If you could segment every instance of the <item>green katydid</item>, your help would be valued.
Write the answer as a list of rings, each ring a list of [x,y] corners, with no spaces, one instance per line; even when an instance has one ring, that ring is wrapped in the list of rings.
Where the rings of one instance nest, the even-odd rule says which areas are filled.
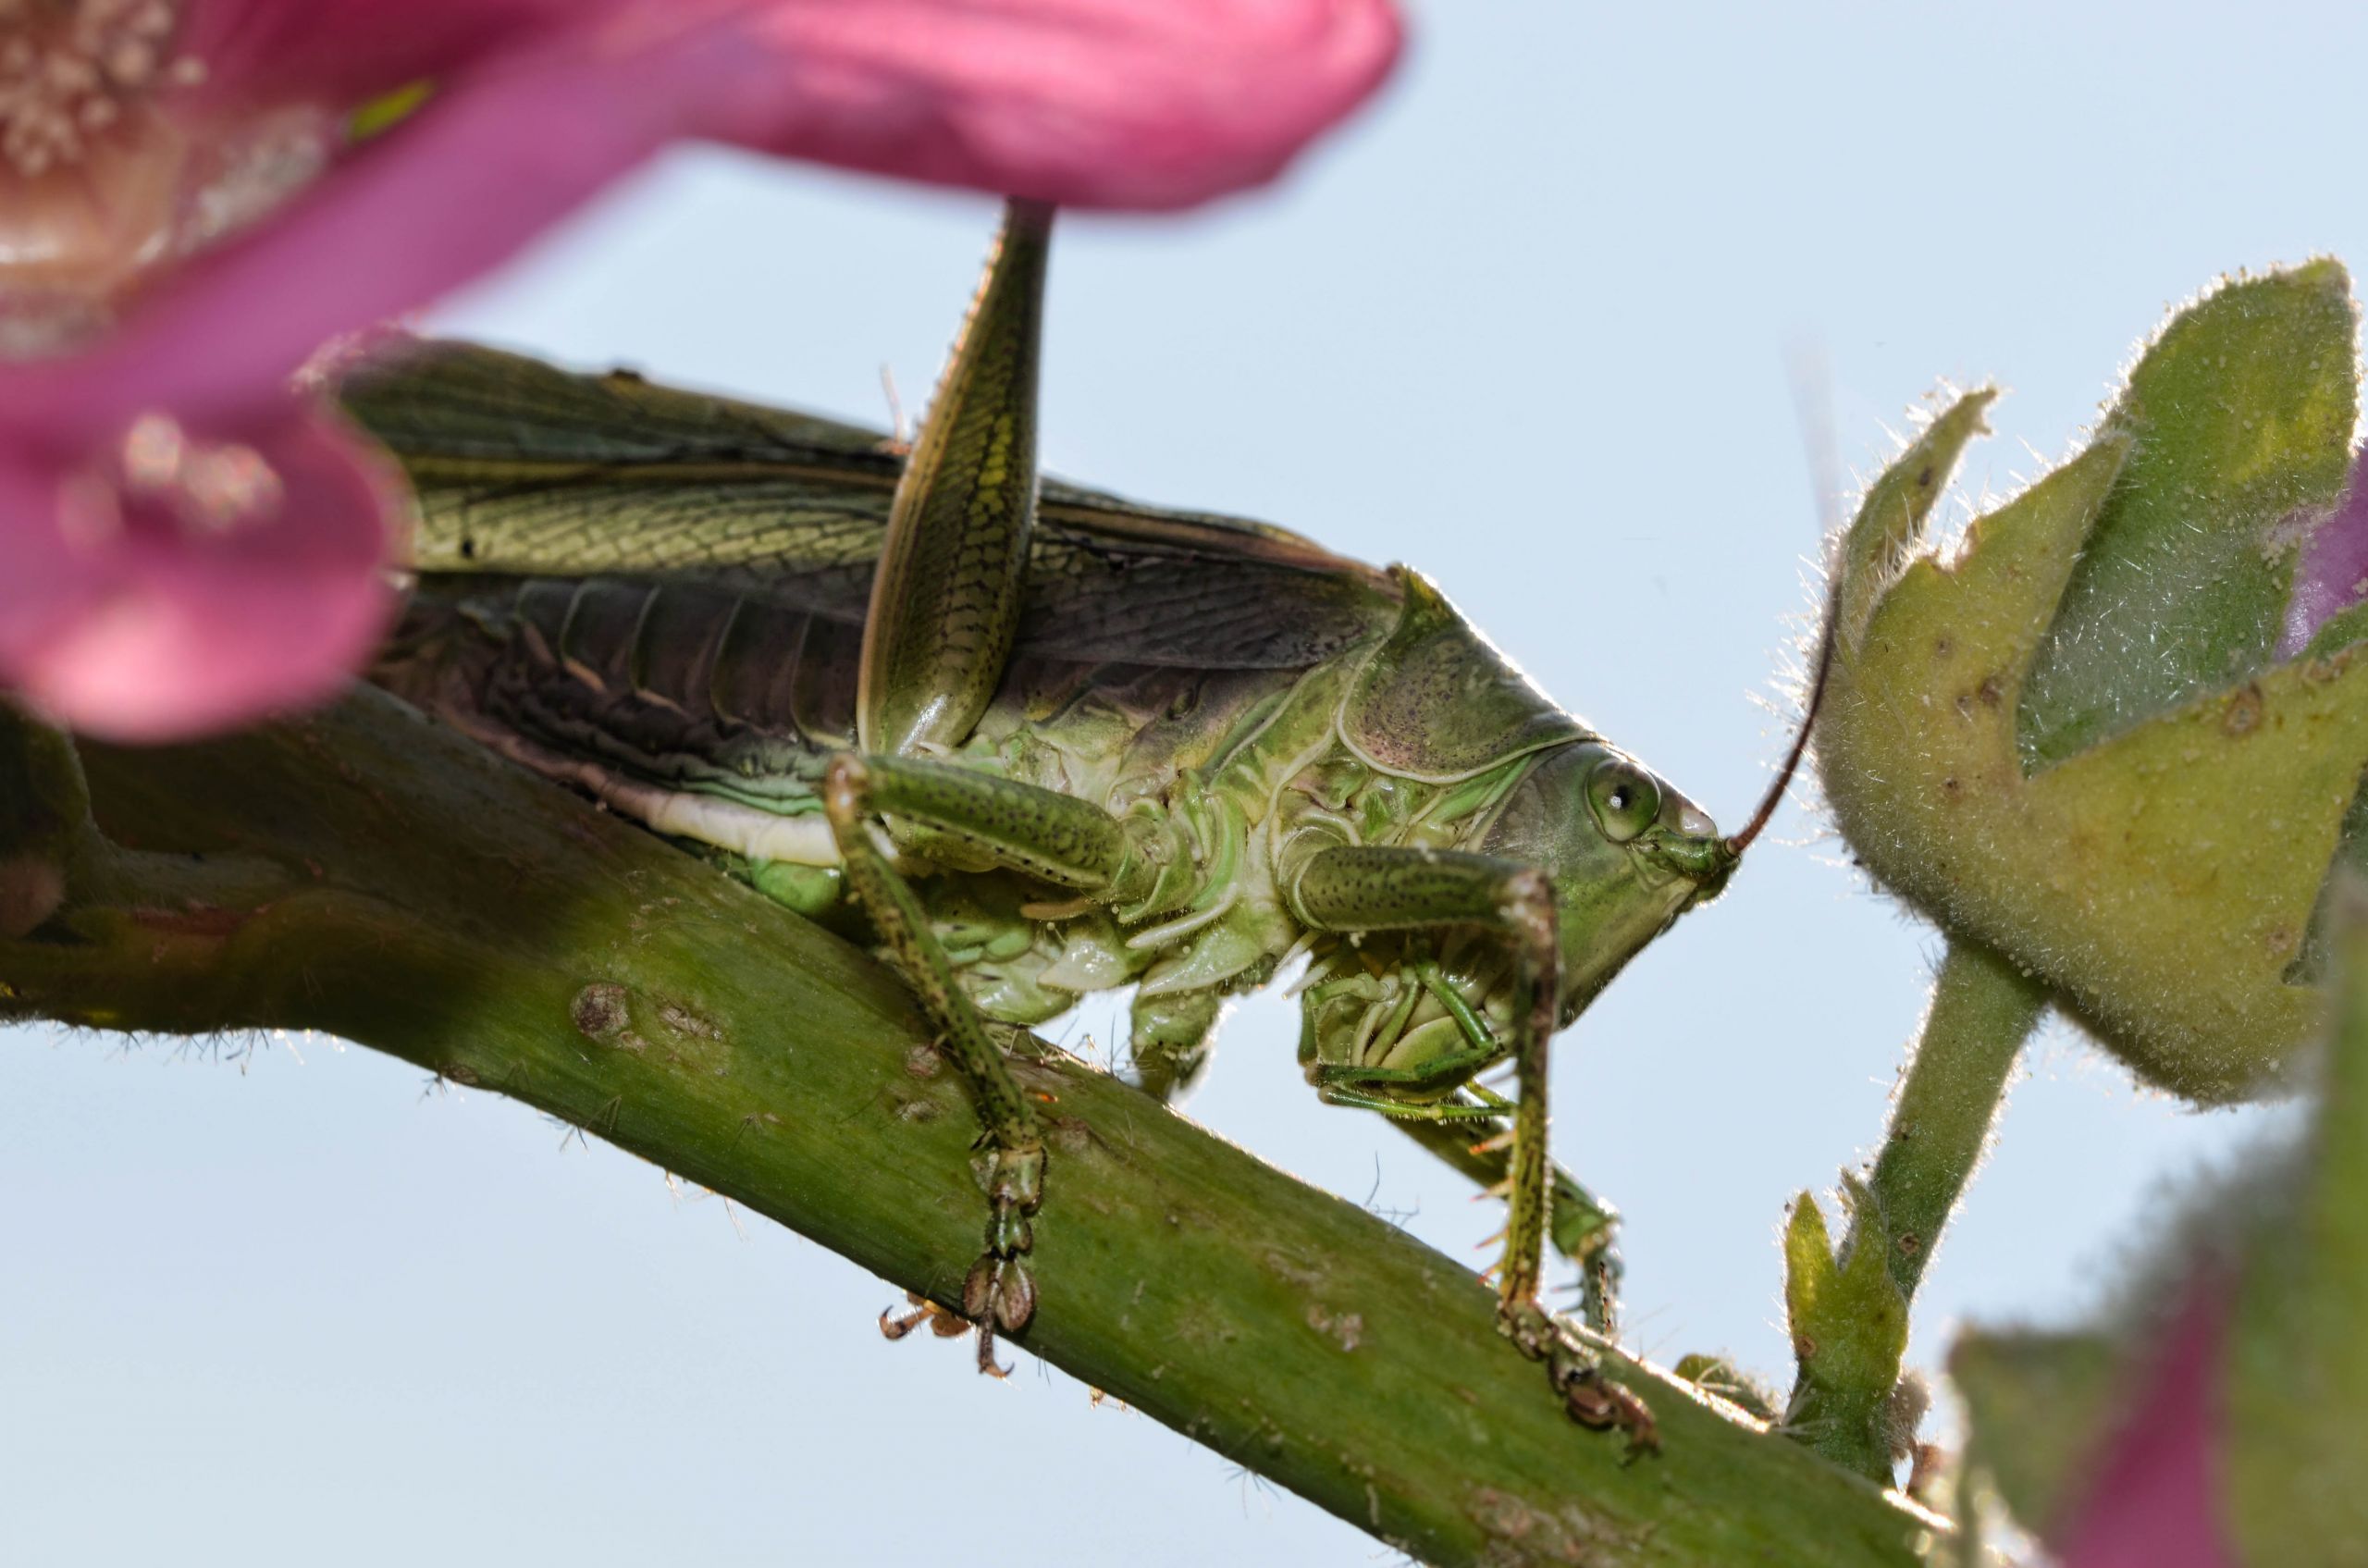
[[[1548,1366],[1574,1417],[1649,1439],[1650,1419],[1537,1304],[1544,1238],[1582,1264],[1597,1328],[1609,1329],[1610,1214],[1547,1160],[1547,1046],[1616,972],[1683,912],[1717,895],[1786,787],[1799,744],[1745,830],[1722,838],[1702,809],[1536,691],[1416,572],[1368,568],[1266,525],[1141,507],[1036,477],[1036,352],[1052,214],[1018,203],[910,456],[867,430],[609,376],[582,377],[482,349],[435,345],[349,381],[347,403],[402,462],[420,499],[416,594],[378,678],[497,748],[715,855],[759,890],[884,947],[909,979],[979,1107],[989,1227],[956,1316],[931,1308],[882,1327],[978,1327],[980,1364],[1035,1311],[1030,1228],[1048,1177],[1037,1115],[1015,1085],[991,1025],[1041,1024],[1089,993],[1134,984],[1130,1049],[1143,1085],[1165,1098],[1198,1070],[1224,1002],[1305,955],[1300,1059],[1322,1099],[1382,1113],[1510,1199],[1498,1287],[1508,1334]],[[1519,1092],[1511,1101],[1471,1081],[1510,1059]]]

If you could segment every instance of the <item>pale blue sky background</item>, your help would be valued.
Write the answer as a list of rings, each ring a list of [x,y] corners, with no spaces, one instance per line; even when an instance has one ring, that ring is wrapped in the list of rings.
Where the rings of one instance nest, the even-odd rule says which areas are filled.
[[[1758,791],[1782,735],[1761,708],[1803,612],[1817,527],[1784,357],[1797,338],[1823,345],[1843,462],[1866,474],[1935,381],[1997,377],[2010,389],[1966,478],[2004,491],[2063,451],[2164,310],[2223,271],[2329,253],[2368,261],[2360,99],[2368,20],[2350,6],[1464,4],[1424,7],[1409,65],[1376,108],[1272,191],[1183,221],[1070,221],[1054,260],[1042,432],[1050,467],[1153,500],[1243,512],[1292,525],[1352,554],[1420,564],[1554,694],[1733,822]],[[25,1031],[0,1039],[0,1558],[14,1563],[852,1562],[1363,1563],[1388,1557],[1368,1539],[1027,1359],[1008,1387],[971,1377],[964,1348],[882,1342],[870,1321],[894,1292],[817,1248],[490,1095],[431,1092],[416,1069],[322,1040],[187,1048]],[[1868,892],[1812,813],[1790,810],[1720,905],[1686,920],[1565,1035],[1556,1077],[1556,1153],[1626,1208],[1630,1334],[1658,1357],[1720,1348],[1771,1375],[1784,1369],[1775,1227],[1789,1192],[1825,1185],[1874,1140],[1934,952],[1928,931]],[[550,354],[874,419],[885,364],[914,405],[931,384],[994,219],[990,202],[692,152],[669,160],[438,318],[438,325]],[[1998,1147],[1924,1288],[1913,1354],[1933,1364],[1956,1322],[2069,1312],[2178,1179],[2263,1118],[2183,1114],[2060,1031],[2016,1090]],[[1386,1127],[1314,1103],[1295,1072],[1290,1009],[1265,1000],[1240,1008],[1193,1116],[1313,1180],[1376,1204],[1460,1255],[1498,1221]]]

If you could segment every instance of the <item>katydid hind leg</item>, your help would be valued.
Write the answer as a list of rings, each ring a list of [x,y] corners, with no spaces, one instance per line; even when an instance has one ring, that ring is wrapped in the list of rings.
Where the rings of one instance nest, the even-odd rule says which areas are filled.
[[[1519,1081],[1507,1179],[1510,1216],[1498,1278],[1500,1298],[1507,1305],[1536,1297],[1548,1205],[1546,1142],[1546,1057],[1557,1017],[1559,973],[1558,921],[1549,880],[1537,869],[1485,854],[1374,846],[1337,846],[1316,851],[1290,881],[1290,898],[1300,920],[1311,930],[1350,932],[1418,930],[1475,924],[1494,929],[1514,950],[1517,991],[1513,1010],[1511,1054]]]
[[[864,752],[915,756],[948,750],[967,739],[1001,684],[1020,619],[1036,503],[1036,417],[1039,344],[1052,210],[1039,204],[1011,202],[994,256],[895,490],[870,600],[857,676],[857,739]]]
[[[896,763],[951,750],[968,736],[1001,683],[1019,622],[1036,498],[1035,435],[1037,367],[1051,208],[1013,201],[989,269],[897,485],[873,582],[858,667],[857,733],[872,763],[850,753],[833,759],[825,779],[825,808],[842,858],[846,889],[904,969],[970,1092],[983,1129],[977,1171],[991,1208],[984,1250],[965,1278],[962,1315],[979,1327],[980,1370],[993,1372],[993,1334],[1022,1331],[1035,1310],[1031,1218],[1042,1199],[1045,1153],[1036,1119],[909,887],[872,839],[882,811],[897,809],[899,823],[943,813],[957,833],[970,811],[961,785]],[[882,1322],[894,1338],[928,1320],[927,1315]],[[1111,843],[1085,821],[1087,858]],[[934,796],[952,793],[954,809],[933,813]],[[915,804],[880,798],[900,790],[919,796]]]

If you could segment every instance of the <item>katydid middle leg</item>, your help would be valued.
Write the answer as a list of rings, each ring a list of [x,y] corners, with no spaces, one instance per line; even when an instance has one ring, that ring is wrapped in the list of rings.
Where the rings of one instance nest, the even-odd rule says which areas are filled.
[[[1310,930],[1359,933],[1473,925],[1492,931],[1512,949],[1515,984],[1511,1050],[1518,1082],[1504,1177],[1509,1211],[1504,1252],[1497,1272],[1500,1327],[1527,1355],[1547,1364],[1550,1381],[1573,1418],[1589,1426],[1638,1426],[1622,1414],[1642,1407],[1623,1390],[1608,1390],[1595,1355],[1556,1322],[1539,1301],[1542,1250],[1549,1205],[1548,1143],[1548,1054],[1560,1003],[1559,920],[1549,878],[1538,868],[1484,854],[1383,846],[1338,846],[1316,850],[1289,873],[1287,895],[1296,917]],[[1495,1108],[1474,1101],[1468,1107],[1487,1114]]]
[[[1037,1118],[908,884],[872,839],[871,824],[884,818],[922,827],[973,854],[1049,883],[1090,892],[1110,888],[1126,876],[1133,858],[1118,821],[1089,802],[947,763],[844,753],[832,759],[824,777],[824,806],[844,861],[848,888],[913,984],[949,1058],[968,1082],[982,1125],[980,1179],[991,1205],[984,1249],[966,1277],[961,1310],[980,1332],[980,1368],[993,1373],[993,1336],[1024,1330],[1034,1311],[1036,1291],[1028,1256],[1032,1248],[1032,1216],[1042,1196],[1045,1155]],[[892,1337],[900,1337],[923,1319],[882,1320]]]

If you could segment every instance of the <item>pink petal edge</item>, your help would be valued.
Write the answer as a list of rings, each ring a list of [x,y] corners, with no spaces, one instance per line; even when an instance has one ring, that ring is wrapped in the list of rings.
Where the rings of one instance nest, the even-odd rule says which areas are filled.
[[[602,21],[459,75],[427,105],[250,238],[198,261],[156,290],[109,341],[71,360],[0,366],[0,426],[72,451],[95,428],[111,431],[144,408],[245,420],[326,340],[427,302],[496,265],[671,139],[700,132],[856,167],[1084,205],[1179,206],[1271,177],[1303,142],[1362,100],[1395,60],[1400,33],[1384,0],[1198,0],[1146,9],[1117,0],[687,0],[680,7],[600,6]]]
[[[2214,1440],[2226,1425],[2225,1401],[2220,1391],[2221,1354],[2229,1308],[2225,1289],[2206,1279],[2194,1285],[2150,1365],[2143,1392],[2113,1440],[2094,1487],[2063,1537],[2063,1568],[2241,1568],[2228,1546],[2215,1501],[2222,1494],[2222,1475]]]
[[[631,0],[192,0],[174,50],[204,67],[203,80],[175,95],[177,107],[197,117],[257,105],[303,101],[350,106],[417,80],[442,77],[555,24],[574,24]]]
[[[2368,488],[2360,483],[2360,464],[2355,461],[2352,480],[2344,498],[2307,541],[2296,572],[2285,628],[2277,648],[2281,659],[2298,654],[2323,624],[2335,614],[2361,601],[2368,586]]]
[[[1309,141],[1353,109],[1388,76],[1403,45],[1400,19],[1386,0],[839,0],[839,4],[745,4],[716,31],[735,42],[716,60],[706,131],[765,151],[925,181],[977,188],[1075,206],[1165,210],[1189,206],[1274,178]]]
[[[384,574],[392,521],[403,514],[399,487],[381,461],[334,420],[292,403],[283,425],[246,438],[277,473],[282,502],[273,521],[212,539],[136,529],[80,554],[55,541],[43,553],[53,572],[26,574],[12,559],[0,597],[0,676],[36,708],[77,731],[118,742],[158,742],[191,737],[331,696],[368,657],[392,613],[393,597]],[[57,510],[61,486],[54,472],[10,464],[0,495]],[[4,537],[10,556],[47,530],[26,528]]]
[[[0,535],[0,679],[78,727],[119,740],[184,736],[330,693],[384,625],[387,491],[345,436],[288,401],[288,378],[327,342],[426,302],[493,266],[667,141],[701,133],[882,172],[1090,205],[1176,207],[1264,179],[1369,92],[1397,56],[1399,25],[1385,0],[1186,0],[1155,8],[1092,0],[586,0],[564,29],[533,25],[568,7],[528,0],[473,9],[437,0],[389,33],[385,14],[356,0],[214,0],[186,43],[216,52],[223,104],[315,71],[314,90],[367,91],[382,83],[333,63],[358,41],[400,39],[368,65],[396,86],[413,70],[444,68],[435,98],[251,235],[197,260],[140,301],[121,329],[86,353],[0,367],[0,499],[24,524]],[[101,548],[69,548],[57,518],[68,478],[109,455],[133,418],[168,410],[193,437],[253,444],[281,471],[286,506],[278,523],[223,539],[197,539],[171,526],[136,527]]]

